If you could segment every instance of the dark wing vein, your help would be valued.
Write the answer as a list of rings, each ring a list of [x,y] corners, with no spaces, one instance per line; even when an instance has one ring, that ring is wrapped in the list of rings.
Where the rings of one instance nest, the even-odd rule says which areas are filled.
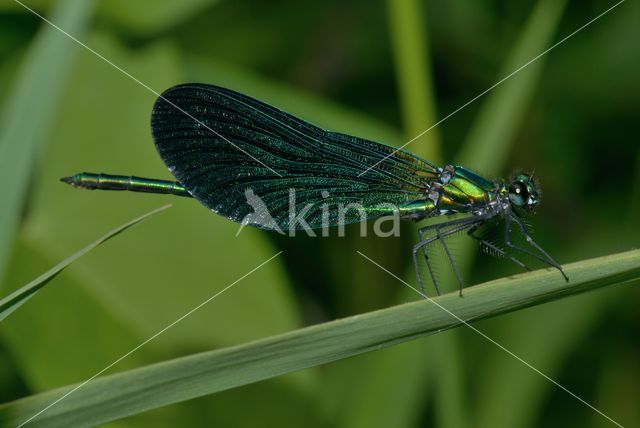
[[[159,154],[172,173],[198,201],[216,212],[238,222],[258,210],[247,197],[258,196],[275,222],[256,225],[266,228],[289,229],[291,188],[295,190],[296,212],[311,204],[304,218],[311,228],[337,224],[339,220],[349,223],[359,220],[362,213],[368,219],[389,213],[391,208],[380,208],[381,203],[399,206],[424,198],[425,186],[437,176],[437,167],[407,152],[374,142],[340,133],[326,131],[269,105],[227,89],[203,84],[185,84],[168,89],[157,101],[152,112],[152,133]],[[342,219],[339,215],[339,205],[358,204],[365,210],[348,209]],[[376,167],[361,176],[362,171],[377,163]]]

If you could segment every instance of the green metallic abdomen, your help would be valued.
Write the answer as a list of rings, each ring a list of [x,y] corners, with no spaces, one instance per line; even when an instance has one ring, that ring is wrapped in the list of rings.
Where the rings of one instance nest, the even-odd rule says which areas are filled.
[[[406,219],[413,219],[415,220],[425,218],[437,214],[436,204],[430,199],[420,200],[412,202],[403,206],[399,207],[400,217]]]

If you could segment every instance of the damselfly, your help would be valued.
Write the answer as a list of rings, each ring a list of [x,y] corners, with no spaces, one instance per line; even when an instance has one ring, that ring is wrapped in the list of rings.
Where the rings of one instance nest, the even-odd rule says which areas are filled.
[[[154,142],[160,156],[177,182],[118,175],[83,173],[61,179],[65,182],[86,189],[123,190],[193,197],[209,209],[238,223],[251,217],[255,226],[272,230],[296,229],[304,225],[313,229],[350,223],[390,215],[414,221],[460,213],[464,216],[419,229],[420,239],[412,251],[419,286],[424,294],[424,287],[418,264],[419,257],[424,257],[437,295],[441,292],[429,258],[432,245],[440,243],[455,272],[462,295],[463,282],[445,240],[449,236],[465,231],[494,254],[508,259],[524,269],[530,268],[516,256],[525,254],[555,268],[568,280],[560,265],[533,240],[522,215],[533,211],[539,201],[537,185],[530,174],[520,173],[508,182],[489,180],[461,166],[449,165],[438,167],[406,151],[345,134],[324,130],[267,104],[228,89],[204,84],[186,84],[170,88],[157,99],[152,112],[151,126]],[[478,234],[479,228],[498,219],[504,221],[504,247]],[[299,204],[305,205],[304,222],[296,222],[290,211],[292,188]],[[514,244],[512,226],[527,240],[525,245]],[[248,195],[256,195],[266,212],[256,216],[256,206]],[[340,206],[359,206],[357,210],[339,211]]]

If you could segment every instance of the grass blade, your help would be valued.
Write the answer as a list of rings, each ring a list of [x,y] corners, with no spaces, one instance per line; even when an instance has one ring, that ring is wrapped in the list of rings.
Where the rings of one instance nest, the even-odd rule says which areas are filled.
[[[559,305],[548,305],[544,311],[525,311],[519,314],[517,319],[512,318],[509,327],[501,325],[499,330],[492,329],[493,334],[503,343],[508,343],[511,349],[517,349],[520,355],[535,363],[536,367],[554,379],[563,378],[562,368],[566,363],[567,355],[571,355],[590,332],[602,317],[603,308],[610,307],[612,300],[609,294],[592,293],[577,299],[572,299]],[[492,351],[483,365],[478,378],[479,390],[483,391],[476,404],[478,410],[474,420],[474,428],[489,428],[499,426],[507,426],[513,428],[524,428],[533,426],[550,396],[557,396],[555,386],[542,377],[533,375],[516,360],[506,358],[504,354]],[[575,402],[576,408],[582,410],[579,403]]]
[[[3,201],[0,205],[0,281],[3,276],[26,197],[26,193],[33,166],[43,142],[43,132],[51,122],[63,89],[71,71],[71,66],[77,49],[73,41],[53,27],[42,22],[41,29],[29,51],[26,59],[18,74],[18,78],[4,105],[0,125],[0,181],[3,185]],[[82,34],[90,19],[94,1],[79,2],[72,0],[58,1],[52,13],[52,20],[76,35]]]
[[[29,283],[0,300],[0,321],[4,320],[5,318],[32,297],[50,281],[72,263],[80,257],[117,235],[137,224],[147,219],[153,215],[170,207],[172,205],[167,205],[147,213],[124,224],[112,230],[100,238],[59,263]]]
[[[188,356],[100,378],[86,385],[31,421],[31,426],[61,426],[96,425],[170,404],[221,391],[386,347],[462,325],[461,321],[430,302],[422,300],[305,328],[242,345]],[[489,282],[466,290],[465,298],[460,298],[453,292],[433,300],[461,319],[471,322],[610,285],[626,283],[640,279],[640,249],[566,265],[566,272],[572,280],[567,284],[555,270],[542,270]],[[0,406],[0,424],[17,425],[30,418],[74,387],[68,386]]]
[[[566,0],[540,0],[535,6],[505,64],[502,75],[507,76],[517,70],[518,72],[495,88],[480,111],[458,157],[460,164],[491,174],[498,174],[508,158],[515,134],[523,119],[527,108],[530,104],[547,56],[538,56],[548,48],[562,16],[566,5]]]
[[[412,138],[421,133],[437,121],[435,98],[430,60],[429,49],[423,6],[418,0],[391,0],[386,4],[388,9],[395,67],[404,123],[404,129],[408,138]],[[441,150],[438,129],[434,128],[416,140],[411,150],[415,153],[437,164],[441,162]]]

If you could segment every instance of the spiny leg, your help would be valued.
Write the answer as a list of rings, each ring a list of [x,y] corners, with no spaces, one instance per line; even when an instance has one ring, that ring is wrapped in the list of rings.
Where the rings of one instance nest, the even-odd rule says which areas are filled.
[[[507,253],[503,250],[492,243],[475,235],[472,229],[469,233],[470,236],[476,240],[482,245],[484,245],[491,249],[503,257],[507,258],[519,266],[528,271],[531,271],[531,268],[513,256]]]
[[[450,262],[453,271],[458,281],[459,285],[459,294],[462,298],[463,292],[464,284],[461,276],[456,266],[452,256],[445,242],[444,237],[441,233],[439,228],[436,229],[438,238]],[[457,233],[455,231],[448,234]],[[457,228],[460,230],[465,230]]]
[[[432,225],[419,229],[419,232],[422,240],[413,247],[413,258],[419,285],[423,291],[424,289],[417,260],[417,252],[422,249],[437,295],[440,295],[440,291],[427,251],[427,246],[436,241],[440,240],[443,245],[453,269],[458,279],[461,289],[461,296],[463,286],[461,278],[446,244],[444,244],[444,239],[449,236],[479,224],[483,221],[485,221],[485,217],[477,218],[478,217],[470,218]],[[424,233],[431,229],[436,229],[436,236],[424,239]],[[441,229],[454,226],[452,229],[442,232]]]
[[[420,228],[419,231],[421,241],[413,247],[413,251],[414,263],[419,284],[423,292],[425,291],[422,282],[419,268],[417,260],[417,253],[421,248],[432,281],[437,295],[440,296],[441,294],[439,286],[427,251],[429,244],[441,239],[439,231],[441,224],[437,224]],[[424,236],[427,231],[435,228],[436,232],[436,236],[425,239]],[[460,223],[457,220],[455,224]],[[445,223],[446,226],[451,223]]]
[[[537,244],[529,234],[526,228],[519,217],[515,216],[513,217],[516,223],[523,234],[527,242],[543,254],[543,257],[527,249],[516,245],[511,241],[510,234],[511,215],[510,210],[505,210],[505,243],[511,248],[529,255],[559,270],[566,282],[570,281],[560,265],[545,251]]]
[[[428,254],[427,249],[428,245],[424,245],[422,249],[423,256],[427,265],[430,275],[434,285],[434,287],[438,296],[441,294],[439,286],[437,282],[435,272],[432,267],[431,260]]]
[[[426,251],[426,245],[421,241],[413,247],[412,253],[413,257],[414,265],[416,272],[417,279],[421,294],[422,294],[423,298],[426,298],[426,291],[421,277],[420,272],[417,256],[418,251],[423,247],[423,252],[427,266],[437,294],[439,297],[440,293],[439,287],[434,274],[428,255]]]
[[[480,224],[494,216],[493,214],[485,214],[471,217],[467,217],[439,223],[434,224],[423,227],[418,229],[419,234],[422,236],[428,231],[434,229],[441,228],[441,229],[449,227],[458,226],[456,225],[465,226],[461,230],[475,226],[480,225]]]
[[[434,272],[431,263],[427,250],[429,244],[439,239],[437,236],[425,239],[426,232],[433,229],[437,230],[440,224],[436,224],[420,228],[418,231],[421,241],[414,246],[412,251],[417,278],[420,289],[423,293],[426,293],[422,280],[417,259],[417,252],[421,249],[432,281],[437,295],[441,295],[440,289]],[[454,224],[461,223],[457,219]],[[451,224],[450,221],[444,224]]]
[[[548,263],[560,271],[560,272],[568,283],[569,279],[563,270],[560,264],[555,261],[530,235],[526,227],[523,222],[519,217],[515,217],[515,220],[524,236],[527,242],[539,251],[546,258]]]

